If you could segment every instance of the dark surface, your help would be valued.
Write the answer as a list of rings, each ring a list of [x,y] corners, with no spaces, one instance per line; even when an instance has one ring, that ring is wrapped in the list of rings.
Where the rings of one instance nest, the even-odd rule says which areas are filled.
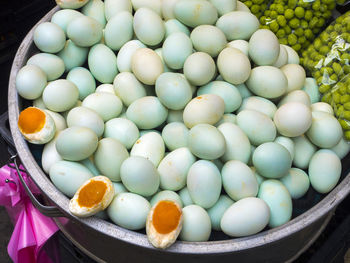
[[[1,0],[0,21],[0,94],[1,101],[0,106],[0,113],[6,112],[7,106],[7,86],[11,63],[20,42],[26,34],[38,20],[54,6],[54,0],[25,0],[19,1],[11,0]],[[296,262],[308,262],[312,263],[321,262],[350,262],[350,257],[348,252],[350,241],[350,196],[337,209],[334,216],[325,230],[317,240]],[[59,233],[52,240],[52,245],[60,248],[61,262],[67,263],[74,262],[93,262],[84,255]],[[0,263],[12,262],[7,253],[7,245],[11,235],[13,228],[5,209],[0,206]],[[0,164],[1,166],[7,162],[9,155],[2,139],[0,139]],[[143,262],[141,258],[139,262]]]

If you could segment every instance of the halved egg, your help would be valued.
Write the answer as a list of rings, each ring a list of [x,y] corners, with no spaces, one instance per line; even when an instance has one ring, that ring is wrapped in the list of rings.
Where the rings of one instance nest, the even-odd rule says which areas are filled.
[[[50,141],[54,137],[56,130],[55,123],[53,119],[48,113],[41,109],[36,107],[28,107],[20,113],[18,121],[18,126],[20,131],[26,140],[34,144],[44,144]]]
[[[112,201],[114,196],[114,188],[112,183],[110,179],[104,176],[97,176],[90,179],[83,184],[77,191],[73,197],[70,201],[69,205],[69,209],[71,213],[79,217],[86,217],[91,216],[107,208]]]
[[[166,248],[173,244],[176,240],[182,228],[183,219],[181,207],[173,200],[161,200],[154,205],[150,211],[147,218],[146,225],[146,232],[149,240],[152,245],[157,248]]]

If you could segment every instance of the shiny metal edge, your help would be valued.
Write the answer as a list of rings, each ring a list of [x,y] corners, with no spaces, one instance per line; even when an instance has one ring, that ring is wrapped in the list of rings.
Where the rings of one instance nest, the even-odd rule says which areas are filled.
[[[40,168],[31,154],[27,144],[21,135],[18,129],[17,124],[19,113],[19,100],[15,85],[15,80],[17,72],[24,64],[24,60],[29,49],[33,41],[33,34],[36,27],[42,22],[49,21],[53,14],[60,9],[56,6],[36,24],[27,35],[22,42],[17,52],[11,69],[8,94],[9,118],[11,132],[20,158],[24,166],[30,174],[33,180],[50,201],[59,207],[64,214],[70,219],[79,221],[86,226],[111,237],[142,247],[151,249],[155,249],[148,241],[145,235],[125,229],[101,219],[94,217],[84,219],[73,216],[69,211],[68,207],[69,199],[59,191],[51,182],[47,176]],[[292,234],[299,231],[308,226],[321,217],[328,213],[344,199],[350,193],[350,174],[349,173],[335,189],[334,189],[321,201],[305,213],[295,218],[282,226],[269,230],[260,233],[252,236],[221,241],[199,242],[191,242],[177,241],[173,246],[162,252],[167,253],[200,254],[231,253],[265,245],[267,243],[272,243],[287,237]]]

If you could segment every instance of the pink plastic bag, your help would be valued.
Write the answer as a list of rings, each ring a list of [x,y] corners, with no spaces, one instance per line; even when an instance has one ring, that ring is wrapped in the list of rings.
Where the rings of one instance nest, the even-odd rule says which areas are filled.
[[[15,263],[51,263],[52,261],[42,249],[44,245],[58,229],[58,227],[52,219],[43,215],[34,207],[21,184],[16,170],[6,165],[0,168],[0,205],[5,206],[11,219],[15,225],[11,238],[8,245],[8,253],[14,262]],[[40,194],[40,192],[25,172],[21,172],[23,178],[34,194]]]

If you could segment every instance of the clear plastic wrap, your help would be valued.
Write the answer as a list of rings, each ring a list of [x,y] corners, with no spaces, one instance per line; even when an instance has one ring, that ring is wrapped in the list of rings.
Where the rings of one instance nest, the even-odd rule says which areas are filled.
[[[341,4],[345,0],[274,0],[270,5],[268,9],[265,10],[263,16],[260,17],[260,23],[262,24],[262,28],[267,28],[274,32],[279,39],[281,44],[289,45],[301,55],[301,51],[306,49],[325,25],[327,21],[331,18],[333,9],[335,8],[337,3]]]
[[[329,103],[333,107],[334,113],[340,122],[344,130],[346,139],[350,140],[350,55],[350,11],[339,17],[329,25],[302,54],[301,63],[304,67],[316,80],[321,94],[323,94],[322,101]]]

